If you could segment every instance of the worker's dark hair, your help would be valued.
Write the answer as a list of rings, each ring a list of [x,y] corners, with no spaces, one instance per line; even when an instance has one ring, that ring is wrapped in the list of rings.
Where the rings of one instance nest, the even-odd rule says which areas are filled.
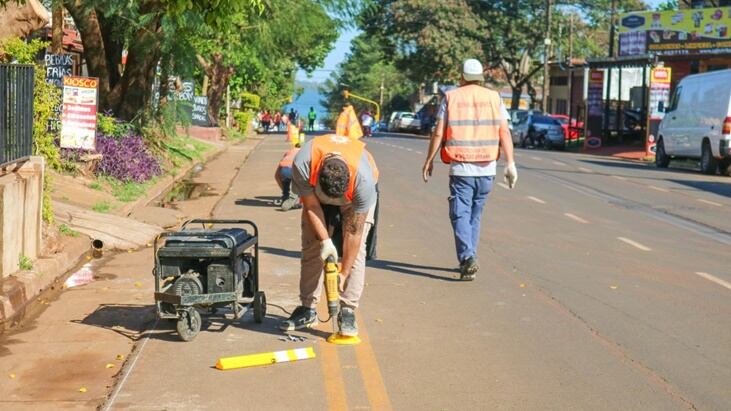
[[[330,158],[325,160],[320,171],[318,179],[321,189],[328,197],[335,198],[339,198],[343,196],[347,190],[350,177],[350,172],[345,162],[339,158]]]

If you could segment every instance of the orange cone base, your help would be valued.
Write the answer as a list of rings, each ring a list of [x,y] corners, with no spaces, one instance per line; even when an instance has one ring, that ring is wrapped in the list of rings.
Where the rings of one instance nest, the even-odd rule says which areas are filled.
[[[361,339],[357,336],[344,336],[339,333],[335,333],[326,338],[329,343],[340,345],[355,345],[361,343]]]

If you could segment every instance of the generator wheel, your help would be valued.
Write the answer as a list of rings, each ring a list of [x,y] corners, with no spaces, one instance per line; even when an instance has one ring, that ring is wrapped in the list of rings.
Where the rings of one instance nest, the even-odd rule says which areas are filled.
[[[253,314],[255,323],[262,323],[266,315],[266,297],[264,292],[260,291],[256,293],[253,302],[253,307],[254,312]]]
[[[180,311],[180,316],[177,323],[176,328],[177,331],[181,340],[188,342],[194,339],[198,334],[201,328],[201,317],[197,310],[193,307],[188,307]]]

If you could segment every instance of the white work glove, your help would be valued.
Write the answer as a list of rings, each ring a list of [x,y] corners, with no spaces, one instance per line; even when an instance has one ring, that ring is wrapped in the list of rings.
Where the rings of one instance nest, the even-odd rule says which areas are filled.
[[[337,250],[334,244],[330,238],[321,241],[321,257],[323,261],[327,261],[328,256],[329,258],[331,255],[336,263],[338,260],[338,255]]]
[[[510,162],[505,166],[504,173],[504,180],[510,189],[514,188],[515,185],[518,179],[518,175],[516,167],[514,162]]]

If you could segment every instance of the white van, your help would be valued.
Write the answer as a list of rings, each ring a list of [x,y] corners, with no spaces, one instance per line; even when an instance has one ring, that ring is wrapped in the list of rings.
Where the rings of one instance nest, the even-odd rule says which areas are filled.
[[[720,169],[725,174],[731,164],[731,69],[688,76],[681,80],[672,96],[664,118],[660,123],[656,151],[656,166],[663,168],[667,167],[672,158],[687,158],[700,159],[700,171],[705,174],[714,174]]]

